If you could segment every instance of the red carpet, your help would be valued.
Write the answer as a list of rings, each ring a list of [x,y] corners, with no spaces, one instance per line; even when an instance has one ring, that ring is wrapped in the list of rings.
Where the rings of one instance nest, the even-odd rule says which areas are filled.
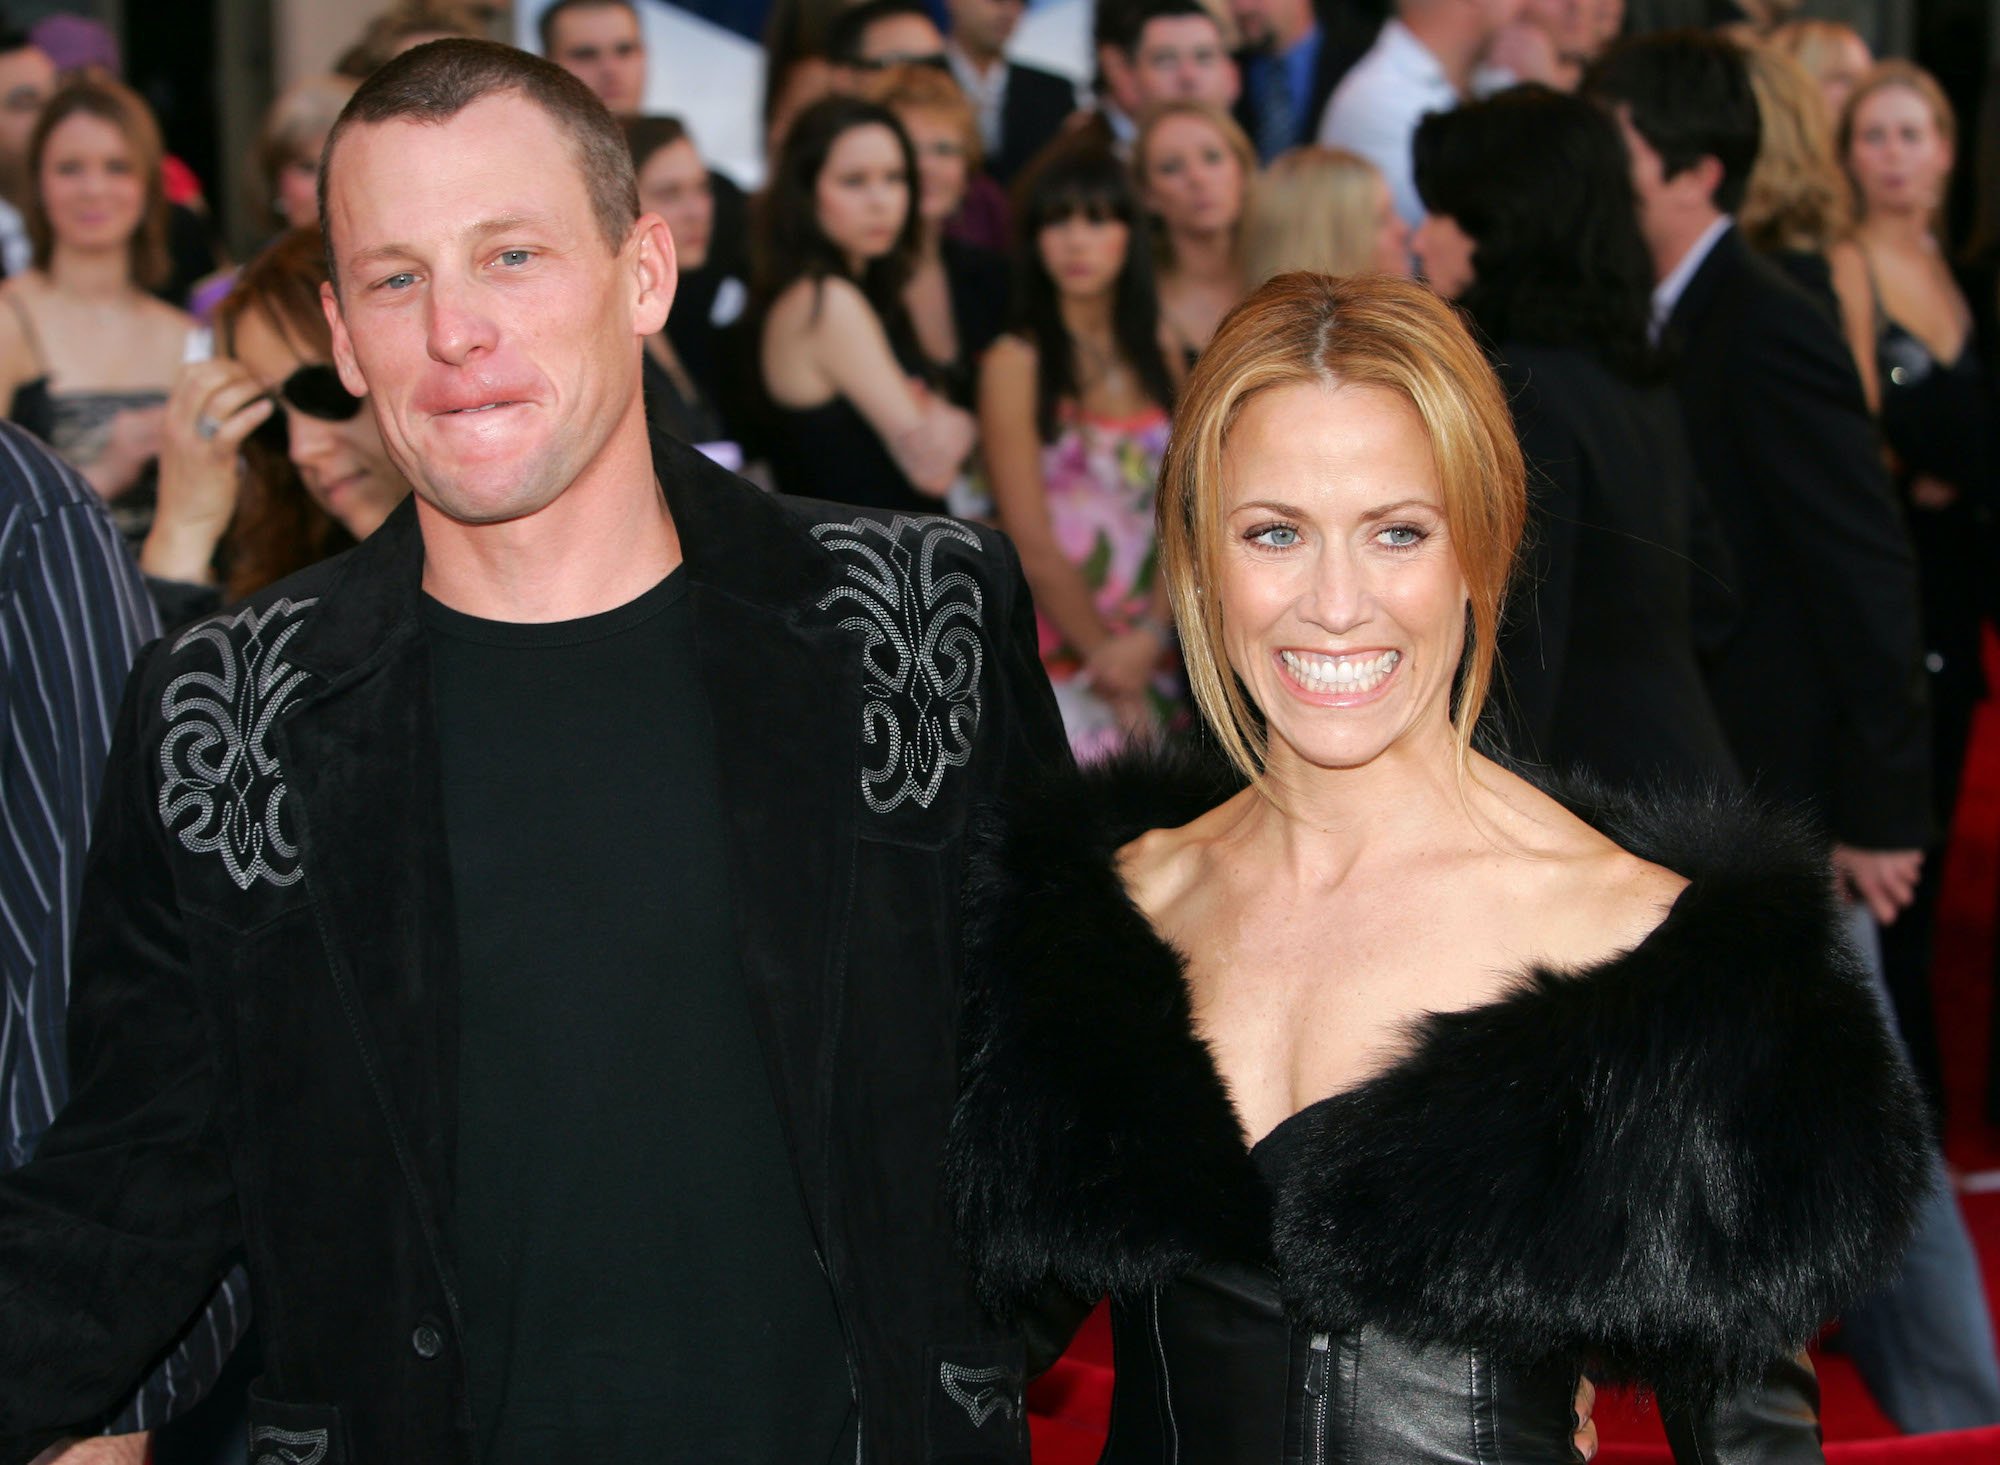
[[[1946,1154],[1954,1172],[1976,1188],[1960,1197],[1982,1259],[1987,1294],[2000,1314],[2000,1131],[1984,1121],[1984,1104],[1994,963],[1996,895],[2000,895],[2000,706],[1987,702],[1976,727],[1941,895],[1934,986],[1951,1118]],[[1880,1413],[1845,1357],[1818,1353],[1828,1465],[2000,1465],[2000,1429],[1906,1438]],[[1028,1391],[1036,1465],[1095,1465],[1108,1424],[1112,1369],[1109,1326],[1102,1308],[1087,1323],[1062,1361]],[[1606,1395],[1598,1406],[1603,1465],[1647,1465],[1671,1460],[1657,1418],[1630,1397]],[[1992,683],[2000,688],[2000,649],[1988,642]]]

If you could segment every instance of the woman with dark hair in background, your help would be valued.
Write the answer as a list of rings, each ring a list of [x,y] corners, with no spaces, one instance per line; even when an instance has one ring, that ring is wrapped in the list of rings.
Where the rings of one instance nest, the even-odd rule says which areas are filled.
[[[666,222],[673,240],[678,272],[700,272],[708,258],[716,216],[709,171],[681,120],[664,115],[626,118],[623,123],[635,170],[640,211],[656,213]],[[717,412],[665,329],[645,339],[641,372],[648,419],[654,427],[689,445],[712,445],[727,436]],[[724,466],[741,468],[740,455]]]
[[[319,298],[326,276],[322,236],[316,226],[290,231],[244,266],[233,289],[215,308],[216,358],[183,367],[168,400],[157,514],[138,556],[169,626],[238,600],[370,535],[409,492],[409,485],[388,456],[372,414],[341,383],[332,362],[331,336]]]
[[[970,455],[974,432],[972,418],[933,388],[902,297],[917,252],[916,163],[909,140],[892,111],[856,98],[835,95],[810,106],[792,124],[758,205],[756,288],[761,311],[761,379],[773,408],[767,449],[779,488],[789,493],[875,506],[934,513]]]
[[[194,320],[148,293],[170,273],[159,129],[143,99],[115,82],[84,79],[63,85],[45,107],[30,141],[27,226],[33,249],[33,268],[0,289],[0,396],[11,419],[39,435],[83,474],[106,500],[127,539],[142,539],[153,508],[149,471],[158,453],[164,403],[177,367],[187,355]]]
[[[972,406],[979,360],[1008,319],[1009,268],[1004,255],[950,237],[946,229],[965,201],[983,162],[978,122],[967,99],[949,73],[931,66],[903,65],[882,73],[869,88],[869,96],[895,113],[911,141],[917,160],[918,249],[904,297],[920,348],[948,395],[961,406]]]
[[[1176,100],[1158,104],[1147,112],[1133,147],[1133,167],[1145,205],[1157,221],[1159,233],[1158,286],[1162,318],[1173,335],[1178,353],[1190,364],[1210,338],[1222,317],[1241,299],[1246,289],[1242,251],[1243,224],[1257,170],[1255,149],[1235,119],[1200,101]]]
[[[1504,673],[1499,707],[1515,755],[1562,769],[1586,768],[1614,783],[1734,784],[1738,773],[1696,659],[1696,628],[1703,601],[1720,590],[1715,546],[1673,395],[1656,370],[1648,340],[1652,276],[1616,122],[1592,102],[1540,87],[1520,87],[1421,122],[1413,144],[1418,188],[1429,215],[1415,236],[1415,249],[1433,289],[1460,304],[1485,336],[1508,394],[1531,473],[1526,572],[1499,642]]]
[[[1000,523],[1018,548],[1038,611],[1041,649],[1074,750],[1085,758],[1113,750],[1130,735],[1157,729],[1177,714],[1181,698],[1164,586],[1158,576],[1153,503],[1178,373],[1163,338],[1141,208],[1123,163],[1094,142],[1077,142],[1044,155],[1017,184],[1015,326],[987,355],[980,377],[980,418],[985,464]]]

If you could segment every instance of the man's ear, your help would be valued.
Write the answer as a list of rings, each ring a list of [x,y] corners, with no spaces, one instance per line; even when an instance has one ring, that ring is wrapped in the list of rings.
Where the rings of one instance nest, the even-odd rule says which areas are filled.
[[[331,333],[334,363],[344,386],[356,397],[365,397],[368,393],[368,385],[359,368],[341,309],[340,302],[331,282],[322,282],[320,289],[320,302]]]
[[[634,287],[633,302],[635,335],[650,336],[664,328],[678,284],[677,258],[669,227],[657,214],[641,215],[635,223],[627,247]]]
[[[1687,171],[1694,179],[1703,199],[1712,203],[1724,179],[1725,171],[1722,162],[1714,155],[1703,155]]]

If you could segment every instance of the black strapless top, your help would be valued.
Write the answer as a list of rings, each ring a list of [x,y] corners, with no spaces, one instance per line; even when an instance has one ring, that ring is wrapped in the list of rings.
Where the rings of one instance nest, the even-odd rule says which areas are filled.
[[[1573,1460],[1571,1412],[1579,1370],[1569,1367],[1514,1368],[1479,1350],[1414,1346],[1372,1325],[1335,1333],[1297,1322],[1285,1311],[1276,1275],[1269,1267],[1215,1262],[1111,1309],[1116,1370],[1110,1435],[1099,1465],[1160,1465],[1180,1461],[1238,1465],[1313,1465],[1420,1461],[1440,1465],[1565,1465]],[[1311,1162],[1305,1110],[1278,1125],[1250,1152],[1257,1169],[1274,1190],[1293,1167]]]

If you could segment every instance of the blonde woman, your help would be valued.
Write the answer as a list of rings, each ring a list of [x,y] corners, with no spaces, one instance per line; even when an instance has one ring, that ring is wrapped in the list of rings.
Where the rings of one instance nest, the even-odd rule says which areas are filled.
[[[1924,1117],[1868,985],[1841,937],[1822,848],[1790,823],[1741,805],[1581,796],[1566,805],[1473,749],[1526,510],[1523,464],[1503,390],[1453,308],[1407,280],[1296,274],[1270,280],[1224,322],[1183,392],[1160,485],[1161,553],[1191,681],[1220,758],[1137,757],[1019,788],[973,882],[964,1075],[947,1160],[960,1237],[989,1301],[1005,1312],[1059,1284],[1080,1299],[1110,1295],[1118,1365],[1107,1465],[1355,1460],[1374,1465],[1568,1465],[1592,1445],[1573,1417],[1584,1362],[1655,1387],[1670,1421],[1709,1411],[1732,1383],[1782,1378],[1716,1433],[1742,1443],[1683,1459],[1764,1461],[1816,1455],[1809,1377],[1789,1362],[1830,1313],[1893,1262],[1926,1179]]]
[[[1308,145],[1279,155],[1264,172],[1250,202],[1243,230],[1244,275],[1253,286],[1283,272],[1302,269],[1333,275],[1360,273],[1408,274],[1410,270],[1409,230],[1394,206],[1387,182],[1373,164],[1348,150]]]
[[[1158,229],[1158,290],[1162,317],[1180,356],[1190,364],[1209,340],[1222,317],[1241,299],[1247,288],[1241,246],[1242,225],[1256,172],[1256,152],[1235,120],[1207,103],[1178,99],[1156,105],[1144,115],[1131,157],[1143,200]]]

